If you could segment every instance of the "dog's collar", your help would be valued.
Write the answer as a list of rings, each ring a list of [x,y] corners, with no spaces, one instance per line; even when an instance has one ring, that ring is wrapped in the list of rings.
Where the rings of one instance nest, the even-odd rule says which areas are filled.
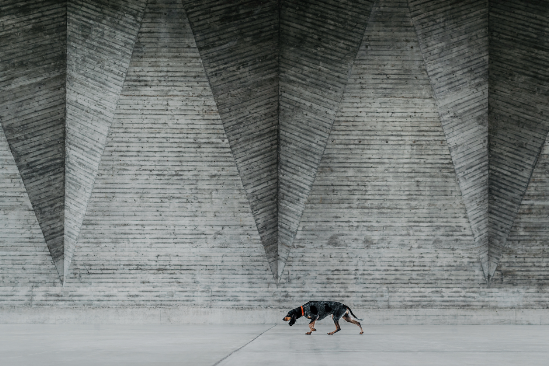
[[[301,308],[302,316],[304,316],[304,310],[302,305]]]

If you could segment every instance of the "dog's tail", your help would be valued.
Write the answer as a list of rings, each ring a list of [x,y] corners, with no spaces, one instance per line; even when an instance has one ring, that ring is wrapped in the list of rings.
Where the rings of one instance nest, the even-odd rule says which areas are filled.
[[[345,305],[345,306],[349,311],[352,316],[356,319],[360,321],[363,321],[363,319],[359,319],[352,311],[349,307]]]

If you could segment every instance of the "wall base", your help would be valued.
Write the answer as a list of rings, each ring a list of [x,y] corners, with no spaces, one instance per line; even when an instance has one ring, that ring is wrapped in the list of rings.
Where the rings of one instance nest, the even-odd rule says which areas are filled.
[[[242,308],[209,308],[175,307],[173,308],[0,308],[0,324],[270,324],[283,323],[282,318],[289,309],[259,308],[250,309]],[[439,325],[524,324],[549,325],[549,309],[360,309],[356,308],[352,311],[364,320],[361,324],[380,325]]]

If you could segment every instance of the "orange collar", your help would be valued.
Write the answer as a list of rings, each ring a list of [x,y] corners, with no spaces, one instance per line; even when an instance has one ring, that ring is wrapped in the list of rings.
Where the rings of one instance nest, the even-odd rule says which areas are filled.
[[[304,310],[302,305],[301,308],[302,316],[304,316]]]

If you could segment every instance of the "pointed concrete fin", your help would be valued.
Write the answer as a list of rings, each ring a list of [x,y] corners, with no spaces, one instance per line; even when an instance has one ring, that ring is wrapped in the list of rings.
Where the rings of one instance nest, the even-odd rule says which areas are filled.
[[[360,46],[371,10],[373,1],[356,1],[308,0],[297,3],[288,1],[281,1],[280,30],[280,92],[279,111],[280,135],[278,221],[278,274],[281,275],[293,243],[306,202],[313,183],[346,85],[353,61]]]
[[[450,151],[469,220],[478,250],[481,263],[485,270],[488,265],[488,81],[488,6],[485,0],[468,0],[455,3],[440,1],[408,0],[408,2],[431,84],[436,98],[438,112]]]
[[[530,180],[534,168],[549,130],[549,104],[547,98],[549,94],[549,39],[547,35],[547,19],[549,15],[549,2],[520,2],[505,0],[490,3],[490,94],[489,101],[490,157],[489,180],[489,241],[490,277],[494,274],[511,228]]]
[[[64,258],[60,258],[58,261],[54,262],[54,264],[56,268],[59,275],[60,280],[63,286],[64,286],[65,282],[65,278],[66,278],[64,274],[65,273],[64,264]]]
[[[278,88],[278,0],[257,2],[253,1],[232,1],[220,0],[210,1],[194,0],[184,2],[188,16],[202,60],[242,181],[269,264],[275,279],[277,275],[278,241]]]
[[[103,151],[130,60],[145,6],[145,0],[133,1],[134,0],[96,1],[75,0],[68,3],[67,12],[68,24],[67,67],[66,163],[65,252],[64,276],[68,276],[71,261]]]
[[[198,283],[213,288],[226,288],[236,283],[274,284],[240,177],[188,22],[180,0],[149,0],[105,148],[72,264],[75,282],[106,286],[123,278],[134,285],[166,283],[177,283],[189,289]],[[255,289],[251,289],[246,296],[256,297]],[[189,277],[189,271],[198,275]]]
[[[12,155],[1,125],[0,126],[0,254],[0,268],[2,268],[2,276],[0,276],[0,286],[5,287],[21,286],[21,284],[37,283],[41,284],[46,283],[52,284],[59,276],[62,271],[56,272],[42,233],[18,170]],[[17,269],[13,270],[16,263],[20,263],[24,258],[24,266],[17,265]]]
[[[290,250],[288,250],[288,255],[283,259],[279,257],[277,265],[277,280],[280,281],[283,276],[283,274],[286,263],[287,262]]]
[[[3,129],[53,260],[59,271],[59,275],[63,277],[62,263],[64,256],[64,195],[65,173],[65,94],[66,72],[66,3],[57,1],[31,1],[7,0],[2,3],[2,16],[18,20],[0,31],[1,44],[0,51],[3,61],[13,65],[0,73],[0,80],[4,80],[0,86],[1,121]]]

